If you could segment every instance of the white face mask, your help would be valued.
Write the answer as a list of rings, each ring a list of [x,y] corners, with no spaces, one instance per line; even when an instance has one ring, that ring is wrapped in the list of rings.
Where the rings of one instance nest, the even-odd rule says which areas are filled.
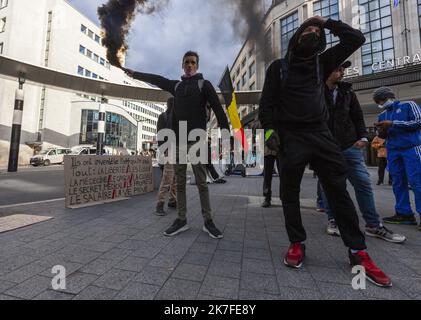
[[[382,105],[378,105],[378,108],[382,109],[386,108],[390,106],[394,103],[394,100],[393,99],[389,99]]]

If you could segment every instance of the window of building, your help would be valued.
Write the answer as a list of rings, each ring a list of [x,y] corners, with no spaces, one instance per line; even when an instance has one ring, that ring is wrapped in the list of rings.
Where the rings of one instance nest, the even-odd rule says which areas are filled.
[[[270,28],[269,31],[266,32],[264,42],[264,55],[265,63],[266,67],[272,60],[273,54],[272,37],[272,33]]]
[[[0,22],[0,33],[5,31],[6,25],[6,17],[5,17],[1,19]]]
[[[85,76],[87,77],[91,77],[92,74],[91,71],[87,70],[85,70]]]
[[[95,41],[98,43],[100,43],[100,37],[99,36],[95,34]]]
[[[242,60],[241,67],[242,68],[244,68],[246,65],[247,60],[246,57]]]
[[[81,27],[81,32],[85,34],[86,34],[87,30],[87,27],[82,24]]]
[[[384,61],[392,60],[395,58],[394,49],[394,45],[392,25],[391,6],[391,2],[387,0],[359,0],[359,5],[364,8],[361,12],[365,12],[364,16],[359,17],[366,23],[361,25],[361,30],[364,34],[367,40],[362,49],[362,54],[363,74],[371,74],[375,72],[373,69],[373,65]]]
[[[96,54],[95,53],[93,58],[95,62],[99,63],[99,56]]]
[[[86,52],[86,48],[84,46],[80,45],[79,52],[84,55],[85,55]]]
[[[88,49],[87,48],[87,52],[86,55],[90,58],[92,59],[93,55],[92,51]]]
[[[256,90],[256,86],[255,82],[254,82],[250,85],[249,90],[252,91]]]
[[[93,31],[89,29],[88,32],[88,38],[89,36],[92,40],[94,37],[94,32]]]
[[[236,90],[238,93],[241,89],[241,83],[239,80],[236,85]]]
[[[0,9],[5,8],[8,4],[8,0],[0,0]]]
[[[298,10],[287,17],[282,19],[281,22],[281,54],[283,58],[287,53],[288,49],[289,42],[292,37],[299,27],[299,25]]]
[[[247,82],[247,72],[243,74],[242,79],[242,86],[245,86]]]
[[[314,10],[314,15],[318,15],[323,17],[326,18],[330,18],[334,20],[339,20],[339,7],[338,0],[322,0],[314,2],[313,6]],[[339,42],[339,39],[331,34],[330,31],[326,30],[326,36],[327,44],[328,46],[332,46]]]
[[[4,47],[4,43],[2,43],[4,42],[0,43],[0,54],[3,54]]]
[[[256,64],[254,60],[251,65],[249,67],[249,78],[251,78],[256,72]]]
[[[78,74],[82,76],[84,75],[84,68],[80,66],[78,66]]]
[[[421,39],[421,0],[418,0],[418,14],[419,18],[420,34],[420,41]]]

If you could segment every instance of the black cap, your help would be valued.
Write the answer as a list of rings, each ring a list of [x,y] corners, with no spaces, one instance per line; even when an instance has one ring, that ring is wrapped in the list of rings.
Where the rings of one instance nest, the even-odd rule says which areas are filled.
[[[345,61],[341,66],[341,67],[346,69],[350,67],[351,67],[352,63],[349,61]]]

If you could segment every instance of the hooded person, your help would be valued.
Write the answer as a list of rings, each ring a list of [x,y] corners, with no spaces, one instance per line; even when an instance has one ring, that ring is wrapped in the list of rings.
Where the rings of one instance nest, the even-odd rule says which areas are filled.
[[[351,265],[365,267],[367,278],[382,287],[391,287],[391,280],[373,262],[366,252],[365,238],[359,227],[359,221],[355,207],[346,189],[347,165],[340,148],[330,131],[328,125],[328,111],[325,98],[325,81],[332,72],[344,63],[348,57],[358,50],[365,42],[365,37],[361,32],[340,21],[326,20],[321,17],[313,17],[302,24],[290,41],[287,53],[285,58],[274,61],[268,69],[260,103],[259,118],[265,132],[266,143],[268,147],[279,152],[282,160],[282,169],[281,182],[283,209],[287,231],[291,245],[283,261],[289,267],[300,268],[305,258],[305,248],[306,232],[303,226],[300,209],[300,192],[301,182],[306,166],[311,163],[320,180],[337,222],[343,241],[348,248]],[[325,29],[330,30],[333,35],[340,38],[338,44],[326,50],[326,40]]]

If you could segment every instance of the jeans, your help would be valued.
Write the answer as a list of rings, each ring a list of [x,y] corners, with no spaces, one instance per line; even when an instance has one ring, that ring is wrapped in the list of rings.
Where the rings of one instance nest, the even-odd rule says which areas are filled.
[[[376,210],[372,185],[369,173],[366,166],[363,154],[363,150],[352,146],[351,148],[347,149],[342,152],[345,158],[349,168],[349,172],[347,177],[353,186],[359,207],[360,211],[361,211],[367,227],[377,228],[381,226],[381,223],[379,215]],[[335,219],[334,218],[333,214],[325,195],[322,192],[326,211],[329,220]]]

